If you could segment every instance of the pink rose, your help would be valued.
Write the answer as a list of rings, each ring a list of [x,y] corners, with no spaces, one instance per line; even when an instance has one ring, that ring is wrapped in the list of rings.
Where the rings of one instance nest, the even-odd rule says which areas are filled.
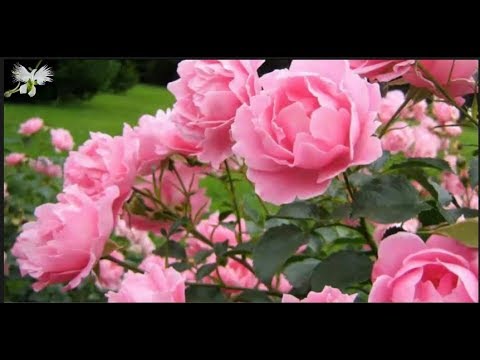
[[[414,104],[411,100],[408,106],[402,110],[401,114],[400,112],[401,117],[409,119],[414,119],[421,122],[424,118],[426,115],[426,113],[428,106],[427,102],[423,100]]]
[[[136,253],[140,253],[144,255],[150,254],[155,250],[155,246],[149,236],[148,232],[146,231],[136,229],[128,225],[126,221],[118,217],[116,224],[115,231],[115,235],[123,237],[130,241],[130,246],[129,250]]]
[[[455,107],[444,102],[435,101],[433,104],[432,111],[438,122],[442,124],[449,122],[458,120],[460,118],[460,114],[459,110]]]
[[[232,259],[228,259],[227,265],[217,267],[218,276],[216,272],[211,273],[212,278],[217,278],[219,275],[224,284],[228,286],[235,287],[239,287],[251,289],[255,288],[257,284],[260,284],[260,282],[253,273],[248,270],[245,266],[237,261]],[[233,295],[239,294],[241,292],[238,290],[226,290],[225,293]],[[251,266],[252,264],[251,259],[246,260]]]
[[[60,128],[58,129],[51,129],[50,131],[52,144],[54,147],[56,152],[67,151],[69,151],[73,149],[74,143],[73,139],[69,131],[65,129]]]
[[[446,155],[444,158],[444,159],[450,166],[453,171],[456,172],[457,166],[457,156],[453,155]]]
[[[238,108],[243,104],[249,104],[249,98],[257,93],[260,89],[258,82],[257,70],[264,61],[260,60],[186,60],[179,63],[178,68],[179,79],[170,83],[167,87],[174,95],[177,101],[174,107],[172,118],[186,138],[190,139],[196,143],[199,149],[197,156],[200,161],[210,163],[215,168],[232,154],[231,148],[233,144],[230,133],[230,128]]]
[[[51,284],[68,282],[64,289],[69,290],[77,287],[80,283],[90,272],[100,258],[105,244],[113,230],[114,218],[111,210],[113,201],[118,195],[118,188],[113,186],[106,189],[104,193],[94,200],[88,196],[77,186],[73,185],[65,188],[63,193],[57,195],[58,203],[42,205],[36,208],[35,213],[37,220],[23,225],[22,231],[18,237],[12,251],[18,262],[22,276],[29,275],[38,280],[32,287],[36,292]]]
[[[338,289],[329,286],[325,286],[322,292],[316,292],[310,291],[307,296],[307,297],[301,300],[292,295],[288,294],[284,294],[282,298],[282,303],[353,303],[355,300],[358,294],[351,294],[353,295],[344,294]]]
[[[443,88],[461,105],[465,101],[460,97],[475,92],[475,81],[473,77],[474,73],[478,71],[478,60],[417,60]],[[407,73],[403,74],[403,78],[412,85],[419,88],[425,88],[431,91],[440,98],[444,98],[442,94],[437,90],[433,82],[428,80],[428,76],[422,73],[422,70],[416,66],[412,66]]]
[[[394,154],[401,152],[406,152],[413,143],[414,139],[414,132],[412,128],[405,122],[399,121],[394,124],[386,133],[382,139],[382,145],[383,149],[389,151]]]
[[[139,265],[139,269],[143,271],[149,271],[152,267],[156,266],[160,266],[162,269],[166,269],[166,259],[156,255],[151,254],[146,257],[143,260]],[[169,259],[169,264],[177,262],[176,261],[176,259],[170,258]]]
[[[372,235],[373,239],[377,244],[381,242],[384,236],[386,231],[390,228],[395,227],[401,227],[407,232],[416,233],[419,227],[420,227],[420,223],[418,219],[414,218],[409,220],[408,220],[403,223],[385,224],[376,224],[375,229]]]
[[[439,125],[433,118],[432,118],[428,116],[425,116],[420,119],[420,126],[421,126],[426,129],[427,129],[432,132],[438,132],[439,128],[436,127]]]
[[[9,166],[15,166],[20,164],[25,160],[26,156],[25,154],[21,153],[11,153],[5,157],[5,163]]]
[[[187,191],[194,194],[190,196],[190,208],[193,221],[199,220],[201,215],[208,210],[210,200],[205,193],[205,189],[199,187],[199,182],[203,175],[206,168],[197,166],[191,167],[181,162],[176,162],[175,167]],[[160,192],[161,192],[161,201],[173,211],[177,211],[185,206],[187,199],[182,192],[183,191],[181,183],[173,171],[166,169],[163,174],[161,184],[158,183],[161,171],[157,171],[155,178]],[[124,211],[121,216],[133,227],[140,230],[151,231],[158,233],[163,229],[167,230],[171,224],[171,220],[160,220],[141,215],[128,213]],[[141,191],[150,191],[154,193],[153,179],[152,176],[145,176],[142,181],[134,186]],[[155,209],[159,207],[150,198],[142,197],[144,204],[151,209]]]
[[[267,74],[261,80],[264,91],[250,99],[250,105],[245,104],[238,110],[232,129],[232,134],[236,143],[233,148],[235,154],[244,158],[248,167],[247,176],[255,185],[256,192],[265,200],[278,205],[291,202],[296,198],[307,199],[323,194],[326,190],[334,177],[343,172],[350,166],[368,164],[380,157],[382,152],[380,139],[372,136],[380,123],[375,121],[381,98],[378,84],[370,84],[351,71],[347,61],[333,60],[293,60],[289,70],[285,69]]]
[[[447,122],[443,125],[447,125],[444,127],[442,127],[443,132],[448,136],[453,137],[457,137],[461,135],[462,133],[462,127],[458,125],[454,122]]]
[[[158,110],[156,116],[144,115],[140,118],[138,126],[132,129],[129,125],[125,124],[123,133],[125,137],[137,138],[139,142],[138,165],[138,170],[141,175],[150,175],[152,172],[152,166],[156,168],[160,165],[161,161],[174,153],[185,155],[189,155],[198,152],[197,145],[185,139],[171,120],[171,111]]]
[[[369,297],[369,302],[478,302],[478,254],[477,249],[467,247],[451,238],[433,235],[424,243],[421,238],[414,234],[402,232],[388,237],[381,242],[379,247],[378,258],[373,268],[372,277],[373,285]]]
[[[457,196],[461,196],[465,195],[466,191],[465,187],[462,182],[459,176],[455,174],[448,172],[446,172],[442,174],[442,185],[446,190],[452,194]]]
[[[100,133],[90,133],[91,138],[81,145],[77,151],[71,151],[64,164],[65,186],[76,184],[88,195],[94,196],[110,186],[115,185],[120,189],[119,198],[114,201],[114,213],[117,214],[123,203],[130,195],[136,176],[138,147],[139,147],[138,140],[118,136],[112,137],[108,135]]]
[[[379,118],[382,123],[387,123],[401,106],[405,100],[404,93],[400,90],[394,90],[388,92],[385,97],[381,101],[379,111]]]
[[[272,288],[282,293],[288,293],[293,288],[291,284],[288,281],[286,277],[282,274],[280,274],[280,275],[273,278],[272,281],[272,285],[271,283]],[[262,283],[259,287],[259,289],[261,289],[266,290],[266,286]]]
[[[96,284],[100,289],[117,290],[119,288],[124,271],[123,267],[109,260],[103,259],[99,261],[99,276],[97,280]],[[122,261],[124,260],[124,255],[118,251],[114,251],[109,255],[116,259]]]
[[[414,60],[349,60],[350,66],[356,73],[363,77],[367,78],[371,81],[387,82],[395,79],[405,74],[415,62]]]
[[[39,118],[31,118],[20,125],[20,127],[18,133],[22,135],[29,136],[41,130],[44,125],[43,119]]]
[[[49,159],[42,156],[37,159],[31,159],[29,164],[32,169],[38,173],[45,175],[49,177],[58,177],[58,178],[62,177],[62,169],[60,165],[55,164]]]
[[[423,126],[418,126],[413,128],[413,136],[414,140],[413,144],[405,154],[408,157],[424,157],[435,158],[442,144],[440,138],[425,127]]]
[[[183,276],[173,268],[169,268],[165,269],[158,265],[153,265],[143,274],[128,271],[125,275],[118,292],[109,291],[106,295],[108,302],[115,303],[138,303],[142,302],[181,303],[185,303],[185,280]]]
[[[233,246],[237,245],[236,233],[228,228],[220,224],[219,219],[219,212],[215,212],[209,216],[209,218],[199,222],[196,228],[199,232],[214,243],[222,243],[227,241],[229,246]],[[194,237],[187,237],[187,256],[192,257],[201,250],[208,250],[210,247]],[[250,237],[246,230],[247,230],[245,221],[241,218],[242,238],[243,242],[249,241]],[[236,218],[233,214],[230,215],[222,221],[223,223],[236,222]],[[237,233],[239,227],[235,226]],[[215,261],[215,257],[213,257],[213,261]]]

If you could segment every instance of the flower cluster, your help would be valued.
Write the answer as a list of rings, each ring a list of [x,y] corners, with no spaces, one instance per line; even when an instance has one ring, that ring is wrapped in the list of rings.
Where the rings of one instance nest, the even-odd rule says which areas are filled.
[[[320,197],[329,191],[333,182],[340,176],[364,168],[379,159],[384,151],[410,158],[436,158],[442,153],[460,172],[442,174],[443,184],[463,207],[478,208],[478,192],[464,182],[465,168],[460,169],[455,151],[455,138],[461,134],[459,109],[464,95],[475,92],[474,72],[478,69],[475,60],[293,60],[289,68],[276,70],[260,77],[258,72],[263,60],[184,60],[178,66],[179,79],[167,85],[177,100],[172,109],[142,116],[135,127],[125,125],[120,136],[95,133],[75,150],[73,139],[66,129],[52,129],[50,133],[55,151],[69,151],[63,170],[64,185],[56,203],[42,205],[35,210],[35,220],[25,224],[12,250],[23,274],[35,278],[34,290],[38,291],[49,285],[62,283],[67,291],[78,286],[92,274],[98,288],[106,291],[108,302],[185,302],[187,287],[203,286],[222,289],[222,297],[242,301],[243,290],[248,289],[278,297],[283,302],[355,302],[359,294],[350,288],[325,287],[302,293],[277,267],[271,276],[257,273],[259,266],[255,263],[257,242],[251,222],[246,221],[247,211],[240,209],[248,199],[238,199],[235,190],[236,175],[245,176],[252,185],[261,205],[277,206]],[[420,225],[416,218],[407,223],[378,224],[371,243],[363,249],[370,252],[376,240],[379,250],[371,278],[373,285],[368,300],[374,302],[423,301],[478,301],[478,254],[451,237],[433,235],[425,242],[415,234]],[[225,181],[233,203],[231,212],[220,213],[201,184],[210,177]],[[433,102],[408,98],[399,90],[391,91],[382,99],[379,83],[398,79],[431,93]],[[46,158],[29,161],[34,170],[52,176],[61,176],[61,170]],[[34,134],[44,127],[42,119],[30,119],[18,131],[26,137]],[[5,160],[9,166],[17,166],[27,160],[23,154],[11,153]],[[312,246],[300,241],[294,250],[301,256],[312,256]],[[107,247],[113,236],[127,238],[129,246]],[[134,252],[144,260],[135,267],[126,255]],[[391,227],[398,227],[401,231],[389,236]]]

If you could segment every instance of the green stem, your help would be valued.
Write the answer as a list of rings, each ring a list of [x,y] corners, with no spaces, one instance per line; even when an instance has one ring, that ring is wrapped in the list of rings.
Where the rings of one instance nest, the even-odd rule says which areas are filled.
[[[376,257],[378,252],[378,247],[376,243],[373,239],[371,235],[368,231],[365,218],[360,218],[360,221],[361,229],[366,239],[367,243],[371,248],[375,255]]]
[[[375,255],[377,254],[378,250],[377,244],[376,244],[368,230],[365,218],[361,217],[360,220],[360,228],[358,229],[364,236],[367,243],[371,248]],[[354,193],[352,188],[349,182],[346,172],[343,175],[345,182],[347,190],[353,202],[354,198]]]
[[[229,166],[227,160],[224,161],[224,162],[230,187],[230,191],[234,208],[234,209],[236,216],[237,228],[238,226],[237,233],[237,241],[240,245],[242,242],[242,232],[241,221],[240,212],[238,204],[236,197],[235,190]]]
[[[420,69],[427,79],[433,83],[437,89],[449,102],[449,103],[455,107],[478,128],[478,121],[473,118],[468,112],[468,111],[461,106],[459,106],[455,100],[448,92],[421,63],[417,62],[416,66]]]
[[[123,261],[119,260],[115,258],[110,255],[106,255],[101,258],[101,259],[108,260],[121,266],[125,268],[133,271],[139,273],[144,273],[144,271],[133,265],[127,263]]]
[[[220,284],[207,284],[191,282],[184,283],[188,286],[195,286],[214,287],[228,290],[247,291],[252,290],[254,289],[233,286],[229,286]],[[284,294],[277,291],[273,291],[267,290],[269,291],[261,290],[254,290],[257,291],[263,292],[269,295],[278,297],[282,297]]]
[[[413,97],[413,94],[408,95],[405,100],[397,110],[383,127],[379,133],[379,137],[380,139],[384,136],[387,131],[393,124],[397,119],[404,108],[408,105],[410,101]]]

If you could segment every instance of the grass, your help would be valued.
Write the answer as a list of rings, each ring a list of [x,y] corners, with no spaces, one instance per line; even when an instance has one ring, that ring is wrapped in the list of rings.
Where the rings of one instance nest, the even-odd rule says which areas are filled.
[[[4,147],[11,151],[25,151],[34,156],[41,154],[49,155],[54,153],[51,148],[49,135],[45,134],[33,138],[30,144],[23,142],[17,132],[20,124],[29,118],[38,117],[44,119],[46,125],[56,128],[64,128],[70,131],[77,145],[83,143],[89,136],[89,131],[99,131],[114,135],[122,134],[123,123],[136,124],[140,116],[144,114],[155,114],[158,109],[165,109],[173,105],[174,97],[164,88],[141,84],[134,87],[124,94],[117,95],[111,94],[100,94],[88,101],[63,104],[9,104],[7,100],[4,106]],[[28,151],[24,148],[28,145]]]

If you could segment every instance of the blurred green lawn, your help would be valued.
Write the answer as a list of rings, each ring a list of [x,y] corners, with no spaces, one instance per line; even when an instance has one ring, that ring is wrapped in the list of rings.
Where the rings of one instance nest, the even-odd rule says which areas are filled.
[[[83,143],[89,136],[89,131],[99,131],[114,135],[122,134],[123,123],[136,124],[140,116],[144,114],[155,114],[158,109],[165,109],[173,105],[174,97],[164,88],[141,84],[120,95],[108,94],[101,94],[96,96],[89,101],[63,104],[9,104],[7,98],[4,107],[4,147],[11,151],[23,151],[25,145],[20,141],[20,137],[17,133],[20,124],[31,117],[41,117],[47,125],[55,128],[60,127],[70,130],[74,138],[76,145]],[[36,146],[29,146],[30,154],[35,155],[42,154],[49,155],[53,153],[48,137],[45,133],[42,141],[33,140]]]

